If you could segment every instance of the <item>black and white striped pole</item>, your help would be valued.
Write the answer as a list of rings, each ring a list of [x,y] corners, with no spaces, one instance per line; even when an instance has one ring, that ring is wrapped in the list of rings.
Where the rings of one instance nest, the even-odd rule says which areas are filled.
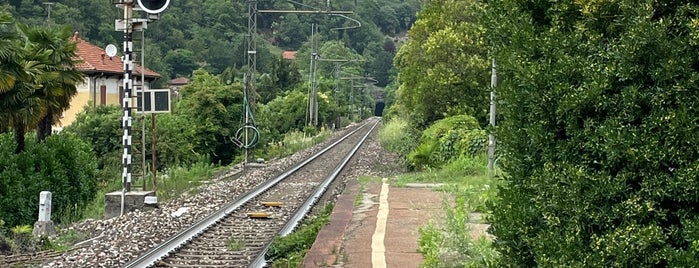
[[[122,110],[123,108],[122,124],[123,132],[122,141],[123,147],[122,164],[123,168],[122,175],[122,194],[121,215],[124,215],[124,194],[131,191],[132,159],[132,118],[131,114],[132,110],[131,102],[133,62],[132,63],[133,49],[133,44],[132,35],[133,29],[132,24],[133,2],[125,2],[123,20],[124,29],[123,27],[124,37],[123,50],[124,54],[123,59],[123,68],[124,72],[123,83]]]
[[[145,12],[151,14],[156,14],[164,11],[168,5],[170,0],[124,0],[116,4],[124,8],[122,25],[123,25],[124,38],[123,49],[124,54],[123,59],[123,71],[124,69],[122,105],[123,111],[122,123],[123,133],[122,142],[123,146],[122,165],[123,167],[122,176],[121,216],[124,214],[124,205],[125,193],[131,191],[132,168],[132,93],[133,84],[132,73],[134,69],[133,64],[133,15],[134,3],[137,3],[139,8]]]

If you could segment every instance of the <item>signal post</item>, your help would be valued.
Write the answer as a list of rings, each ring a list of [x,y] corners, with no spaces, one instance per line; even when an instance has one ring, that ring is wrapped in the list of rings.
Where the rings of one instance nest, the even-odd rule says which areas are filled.
[[[123,9],[123,18],[115,20],[115,31],[123,31],[124,35],[123,50],[123,67],[124,67],[122,104],[123,114],[121,122],[123,131],[122,142],[123,147],[122,164],[123,168],[122,175],[122,189],[121,193],[110,193],[105,197],[106,201],[105,216],[107,218],[124,214],[125,210],[129,211],[144,206],[144,201],[147,196],[155,196],[155,192],[131,192],[132,168],[132,124],[133,96],[132,92],[133,88],[133,78],[132,74],[134,69],[133,58],[133,32],[135,28],[145,29],[147,23],[145,19],[133,19],[133,10],[136,8],[149,14],[158,14],[166,9],[169,4],[170,0],[115,0],[113,3],[118,7]],[[119,213],[115,212],[116,195],[120,195]]]

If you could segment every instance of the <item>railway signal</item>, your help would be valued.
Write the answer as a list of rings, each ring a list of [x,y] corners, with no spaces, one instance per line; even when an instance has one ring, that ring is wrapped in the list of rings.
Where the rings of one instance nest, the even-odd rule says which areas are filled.
[[[138,6],[145,12],[151,14],[156,14],[160,13],[166,9],[169,4],[170,0],[137,0]]]
[[[118,7],[123,9],[123,18],[115,20],[115,30],[120,31],[124,33],[123,53],[123,67],[124,67],[122,104],[123,112],[122,121],[123,135],[122,139],[123,149],[122,161],[123,169],[122,176],[121,215],[124,215],[124,205],[125,193],[131,191],[132,167],[132,96],[133,81],[132,74],[134,69],[132,55],[133,57],[133,31],[138,28],[145,29],[146,21],[138,20],[133,17],[134,5],[137,4],[140,9],[149,14],[157,14],[164,11],[169,4],[170,0],[118,0],[113,3]]]

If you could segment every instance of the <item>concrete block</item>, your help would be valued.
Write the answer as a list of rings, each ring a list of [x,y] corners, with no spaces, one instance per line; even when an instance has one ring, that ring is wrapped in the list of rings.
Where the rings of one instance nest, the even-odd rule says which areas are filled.
[[[156,196],[155,192],[151,191],[133,191],[124,193],[124,214],[138,209],[141,210],[154,208],[151,206],[146,206],[145,202],[146,200],[146,196],[150,196],[154,197]],[[105,194],[105,211],[104,218],[110,218],[122,215],[121,214],[121,209],[122,191],[116,191]]]
[[[53,237],[55,234],[55,230],[54,223],[51,221],[37,221],[34,226],[33,231],[32,233],[34,237],[45,236]]]

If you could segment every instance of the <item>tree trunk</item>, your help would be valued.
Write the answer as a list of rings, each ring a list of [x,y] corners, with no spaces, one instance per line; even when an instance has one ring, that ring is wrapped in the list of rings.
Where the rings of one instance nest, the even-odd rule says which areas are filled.
[[[41,120],[38,125],[37,132],[37,141],[40,142],[44,142],[46,138],[50,136],[52,134],[53,114],[49,111]]]
[[[15,124],[14,129],[15,140],[17,144],[15,152],[15,154],[19,154],[25,150],[25,129],[24,125],[19,125]]]

